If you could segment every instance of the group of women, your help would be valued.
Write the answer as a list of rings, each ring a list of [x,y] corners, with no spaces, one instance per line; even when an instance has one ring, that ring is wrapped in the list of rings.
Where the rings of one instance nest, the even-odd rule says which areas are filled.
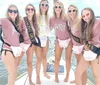
[[[75,80],[71,81],[70,83],[76,82],[76,85],[86,85],[87,77],[86,69],[91,65],[96,85],[100,85],[100,73],[99,75],[100,69],[100,63],[98,63],[100,54],[100,32],[98,31],[100,27],[100,20],[96,20],[93,10],[90,8],[84,8],[81,13],[81,17],[79,17],[78,12],[78,8],[74,5],[70,5],[67,10],[67,16],[65,13],[64,6],[62,2],[58,1],[54,4],[53,11],[54,16],[50,18],[49,17],[48,13],[49,7],[49,2],[46,0],[42,0],[39,4],[39,12],[36,16],[36,11],[35,7],[31,4],[28,4],[25,9],[26,16],[22,18],[20,17],[18,8],[14,5],[10,5],[7,10],[7,17],[5,18],[0,19],[0,24],[2,28],[3,35],[2,36],[3,42],[4,40],[2,47],[2,60],[8,72],[8,84],[6,85],[14,85],[17,75],[17,71],[18,65],[19,65],[23,55],[26,53],[27,59],[28,71],[29,81],[30,85],[35,85],[32,81],[32,58],[34,51],[35,53],[37,58],[36,65],[36,82],[37,84],[41,84],[40,74],[41,64],[42,62],[43,68],[44,76],[49,79],[51,77],[46,73],[47,65],[47,60],[46,56],[48,51],[49,43],[49,39],[48,34],[53,28],[55,31],[56,40],[55,43],[55,82],[59,82],[58,74],[59,64],[61,56],[63,49],[65,49],[65,53],[66,71],[67,72],[64,79],[64,82],[68,82],[70,69],[71,65],[71,58],[72,50],[75,55],[77,60],[77,65],[75,73]],[[23,35],[24,41],[20,43],[20,35]],[[17,29],[18,30],[20,31],[18,33]]]

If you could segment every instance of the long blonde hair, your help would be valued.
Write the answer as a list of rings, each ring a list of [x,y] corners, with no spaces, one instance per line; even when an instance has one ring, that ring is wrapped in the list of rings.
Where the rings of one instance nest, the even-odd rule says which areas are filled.
[[[55,18],[57,18],[55,11],[55,6],[57,2],[61,7],[62,11],[61,10],[60,18],[63,20],[67,19],[66,18],[64,7],[63,3],[59,1],[55,2],[53,9],[53,13]]]
[[[20,18],[19,12],[19,10],[18,13],[14,23],[15,23],[19,30],[21,31],[20,26],[21,16]],[[12,4],[8,7],[6,14],[7,18],[12,20],[8,13],[9,8],[14,7],[18,10],[18,9],[16,5]]]
[[[49,4],[48,0],[41,0],[39,6],[39,13],[37,17],[38,17],[38,23],[40,24],[41,23],[41,19],[42,13],[40,7],[42,2],[45,1]],[[48,8],[45,14],[45,20],[47,25],[49,25],[49,19],[48,12],[49,6],[48,4]]]
[[[80,22],[81,24],[81,19],[78,14],[78,9],[75,5],[71,4],[68,8],[69,11],[70,6],[71,7],[74,7],[76,11],[76,15],[74,20],[72,21],[72,20],[67,14],[68,21],[71,22],[72,22],[72,29],[73,28],[77,29],[81,27]],[[68,10],[67,12],[68,14]]]

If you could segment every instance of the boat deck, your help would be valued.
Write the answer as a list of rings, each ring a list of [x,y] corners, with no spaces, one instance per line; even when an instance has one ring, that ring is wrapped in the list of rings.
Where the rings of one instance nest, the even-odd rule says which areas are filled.
[[[57,84],[54,80],[56,79],[54,79],[55,77],[54,72],[50,72],[47,74],[49,74],[51,78],[49,79],[45,78],[43,74],[43,70],[41,67],[41,74],[40,72],[41,81],[41,85],[77,85],[75,83],[73,84],[70,83],[70,81],[75,79],[75,77],[73,69],[71,68],[69,77],[69,81],[68,82],[64,82],[65,74],[66,72],[65,69],[63,73],[59,73],[59,78],[60,82],[58,83]],[[19,77],[18,78],[16,81],[16,84],[14,85],[20,85],[18,84],[23,85],[29,85],[28,76],[28,74],[26,73],[24,73]],[[36,82],[36,69],[34,65],[32,75],[32,80],[35,84]],[[86,85],[94,85],[90,83],[92,82],[89,82],[89,79],[87,83],[89,84]],[[65,65],[64,61],[63,64],[64,65]],[[38,85],[37,83],[36,85]],[[65,67],[64,66],[64,68],[65,68]]]

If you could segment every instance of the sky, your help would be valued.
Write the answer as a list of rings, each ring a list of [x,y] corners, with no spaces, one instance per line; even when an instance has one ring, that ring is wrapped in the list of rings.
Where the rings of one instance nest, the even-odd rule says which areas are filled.
[[[27,4],[32,3],[35,7],[37,11],[38,14],[38,9],[40,0],[0,0],[0,18],[1,18],[5,17],[6,11],[9,5],[11,4],[15,4],[18,8],[21,16],[25,16],[25,8]],[[86,7],[88,7],[92,8],[96,16],[100,16],[100,3],[99,5],[100,1],[100,0],[58,0],[60,1],[64,4],[65,10],[66,12],[68,7],[70,4],[73,4],[77,6],[79,10],[79,13],[81,13],[81,10]],[[52,16],[51,12],[52,13],[53,4],[53,0],[47,0],[49,1],[49,5],[50,9],[49,7],[49,12]]]

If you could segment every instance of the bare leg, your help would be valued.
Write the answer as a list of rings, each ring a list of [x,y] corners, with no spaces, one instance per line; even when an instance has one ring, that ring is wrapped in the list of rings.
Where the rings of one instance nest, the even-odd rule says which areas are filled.
[[[59,63],[60,61],[63,48],[60,48],[59,44],[60,43],[56,42],[55,51],[55,82],[58,82],[59,84],[58,71],[59,67]]]
[[[24,51],[23,53],[22,51],[21,56],[18,57],[18,61],[16,62],[17,66],[18,67],[20,63],[20,60],[21,62],[23,55],[24,57]]]
[[[82,85],[86,85],[87,77],[86,71],[85,71],[82,76]],[[83,54],[75,54],[77,60],[77,64],[79,64],[80,59],[81,61],[82,55]],[[70,81],[70,83],[76,83],[74,79],[73,81]]]
[[[68,82],[69,74],[71,65],[71,61],[72,49],[72,43],[70,43],[66,50],[66,72],[67,72],[65,77],[64,82]]]
[[[77,66],[75,75],[76,85],[82,85],[82,76],[83,74],[90,65],[90,62],[85,61],[83,57],[82,57],[80,61],[79,62],[78,66]]]
[[[7,51],[5,56],[4,52],[6,51],[3,51],[2,54],[3,59],[2,57],[3,61],[3,62],[8,72],[8,85],[15,85],[16,75],[17,77],[17,72],[16,59],[18,59],[14,57],[11,52]]]
[[[32,79],[32,61],[33,53],[35,49],[35,48],[34,44],[32,47],[29,47],[26,53],[27,55],[27,59],[28,71],[29,81],[30,85],[35,85],[32,81],[31,77]]]
[[[94,85],[100,85],[100,61],[98,64],[98,59],[96,59],[92,61],[91,64],[94,77],[96,84]],[[99,57],[99,62],[100,60],[100,55]]]
[[[77,61],[77,66],[81,58],[80,54],[75,54]],[[70,83],[76,83],[75,80],[71,80],[73,81],[70,81]]]
[[[46,47],[42,48],[43,56],[42,62],[43,66],[43,68],[44,76],[49,79],[50,79],[50,77],[47,73],[46,71],[47,67],[47,57],[46,57],[48,50],[49,45],[49,41],[47,41]]]
[[[41,84],[40,76],[40,72],[42,59],[42,48],[41,48],[37,46],[36,47],[35,51],[36,53],[37,58],[36,65],[36,72],[37,76],[36,81],[37,84]]]

